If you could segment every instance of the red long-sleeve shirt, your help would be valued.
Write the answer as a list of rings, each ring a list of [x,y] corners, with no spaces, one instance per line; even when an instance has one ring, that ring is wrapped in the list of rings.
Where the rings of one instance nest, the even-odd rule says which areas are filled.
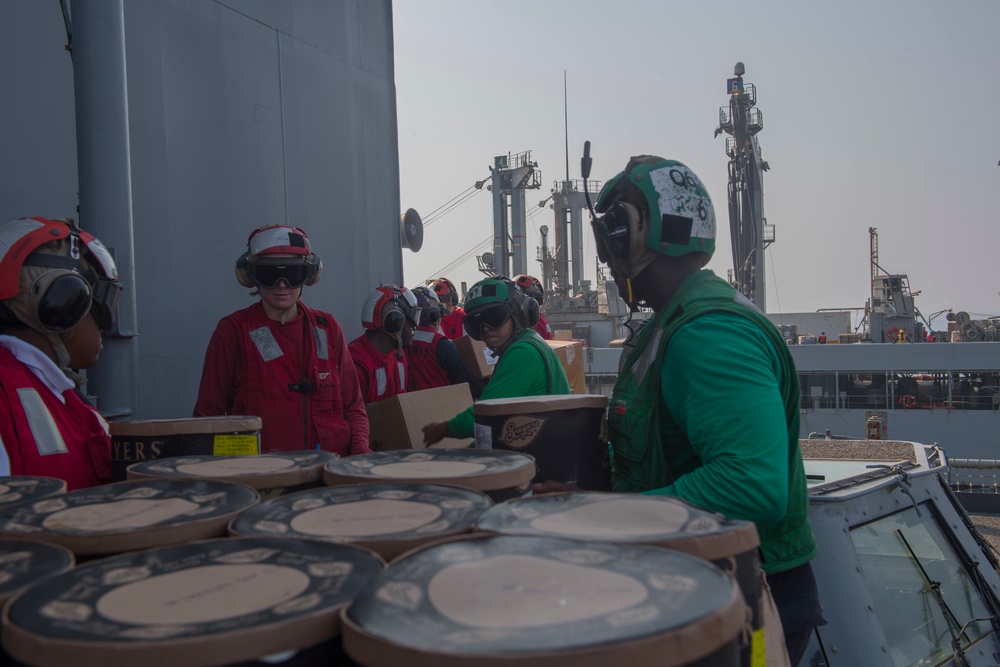
[[[299,302],[299,316],[283,324],[267,317],[260,302],[220,320],[208,347],[194,415],[256,415],[262,418],[261,452],[320,449],[344,455],[369,452],[369,425],[356,374],[342,330],[332,315],[309,308]]]

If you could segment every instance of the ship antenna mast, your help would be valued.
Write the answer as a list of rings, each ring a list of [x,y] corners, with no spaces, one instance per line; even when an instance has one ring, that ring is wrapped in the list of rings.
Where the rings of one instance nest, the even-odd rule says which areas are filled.
[[[754,84],[744,83],[745,65],[738,61],[734,68],[734,77],[727,80],[727,92],[730,96],[729,106],[719,110],[720,125],[715,131],[715,137],[724,132],[730,136],[726,138],[725,151],[730,160],[728,167],[729,174],[728,197],[733,266],[733,282],[738,291],[753,301],[761,310],[766,311],[765,268],[764,250],[775,240],[774,225],[768,225],[763,214],[763,172],[770,170],[768,163],[762,159],[760,147],[756,135],[763,127],[762,114],[756,106],[756,92]]]

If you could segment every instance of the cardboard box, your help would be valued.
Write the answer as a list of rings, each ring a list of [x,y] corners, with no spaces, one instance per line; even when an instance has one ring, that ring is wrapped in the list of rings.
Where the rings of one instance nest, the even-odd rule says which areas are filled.
[[[467,335],[453,340],[459,352],[460,357],[473,379],[483,380],[492,377],[494,368],[499,358],[481,341],[476,341]]]
[[[404,449],[424,449],[422,428],[432,422],[449,420],[473,404],[468,383],[400,394],[366,406],[370,427],[370,446],[373,451]],[[466,447],[472,442],[470,438],[447,438],[433,445],[433,449]]]
[[[577,394],[588,394],[586,382],[584,363],[584,348],[582,342],[576,341],[547,340],[548,344],[555,352],[566,373],[572,393]]]
[[[152,459],[186,455],[213,455],[218,456],[251,455],[260,454],[260,440],[261,418],[254,416],[214,416],[173,419],[129,421],[108,423],[112,444],[111,467],[111,482],[126,480],[126,469],[131,464]]]

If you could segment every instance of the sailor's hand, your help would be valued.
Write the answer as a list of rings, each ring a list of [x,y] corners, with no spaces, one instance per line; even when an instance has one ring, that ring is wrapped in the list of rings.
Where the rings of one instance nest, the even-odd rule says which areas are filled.
[[[432,445],[451,435],[448,428],[448,422],[433,422],[423,427],[422,430],[424,437],[424,443],[427,445]]]
[[[580,492],[585,490],[579,487],[569,484],[552,480],[545,480],[547,481],[532,484],[532,494],[537,495],[551,493]]]

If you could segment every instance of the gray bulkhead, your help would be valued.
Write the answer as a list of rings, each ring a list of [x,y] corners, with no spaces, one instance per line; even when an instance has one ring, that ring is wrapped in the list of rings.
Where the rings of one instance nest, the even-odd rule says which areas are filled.
[[[360,333],[360,303],[377,282],[402,282],[398,159],[391,2],[387,0],[145,0],[123,3],[134,240],[138,402],[127,419],[188,417],[193,409],[206,344],[219,318],[253,301],[234,279],[233,265],[253,227],[277,222],[304,227],[325,264],[320,284],[305,289],[304,303],[334,313],[350,339]],[[73,68],[59,1],[9,0],[0,4],[0,84],[5,99],[0,111],[0,222],[24,216],[74,217],[114,249],[117,238],[113,225],[76,210],[78,190]],[[88,387],[102,409],[100,387]]]

